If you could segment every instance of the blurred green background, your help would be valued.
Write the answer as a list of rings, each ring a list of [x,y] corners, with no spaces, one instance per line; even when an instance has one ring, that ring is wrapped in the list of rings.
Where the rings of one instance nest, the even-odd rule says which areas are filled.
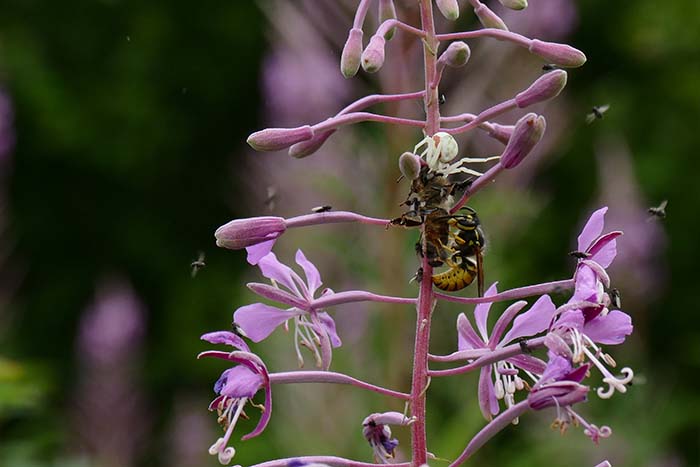
[[[204,332],[229,328],[234,309],[255,300],[243,285],[260,277],[240,253],[214,248],[213,231],[231,218],[270,214],[296,215],[322,204],[387,218],[396,216],[408,187],[396,184],[396,157],[422,138],[417,132],[368,124],[337,133],[322,152],[304,160],[290,160],[286,154],[253,154],[245,144],[247,134],[265,126],[290,126],[321,120],[364,93],[407,91],[421,86],[419,45],[400,34],[388,45],[386,69],[345,82],[336,63],[350,23],[354,1],[227,1],[183,2],[2,0],[0,6],[0,96],[10,104],[0,106],[0,466],[187,466],[219,464],[205,452],[218,435],[215,416],[206,411],[213,383],[224,368],[217,362],[196,362],[195,355],[207,347],[197,339]],[[581,410],[594,424],[611,426],[614,435],[596,447],[575,427],[563,437],[549,428],[553,413],[525,416],[476,455],[474,466],[594,465],[607,457],[615,466],[700,466],[700,401],[693,373],[700,368],[700,340],[694,295],[698,254],[695,216],[700,190],[693,161],[700,139],[696,128],[700,110],[700,2],[638,0],[629,2],[531,0],[529,10],[505,17],[514,31],[571,43],[588,54],[588,64],[569,73],[569,84],[560,100],[536,109],[548,118],[548,133],[538,154],[473,200],[489,235],[487,280],[499,280],[502,289],[571,276],[575,236],[592,209],[609,204],[608,226],[626,230],[613,276],[636,332],[622,347],[609,349],[621,366],[633,366],[638,376],[627,394],[605,401],[593,397]],[[347,387],[275,387],[275,412],[264,435],[244,443],[237,439],[257,421],[257,413],[234,434],[235,462],[246,465],[282,456],[334,454],[370,461],[371,453],[360,433],[361,420],[371,412],[404,409],[395,402]],[[407,283],[415,270],[415,232],[342,226],[289,232],[275,247],[281,260],[290,262],[298,246],[321,268],[325,285],[337,291],[358,288],[407,296],[417,291]],[[408,389],[414,313],[408,308],[367,305],[332,309],[345,345],[334,354],[334,368],[365,380]],[[519,91],[540,74],[542,62],[513,46],[489,40],[472,42],[472,64],[445,79],[445,114],[480,110]],[[475,376],[432,383],[429,404],[429,443],[437,457],[454,458],[483,423],[477,407]],[[454,351],[456,313],[471,310],[445,306],[435,313],[434,353]],[[293,368],[290,337],[278,331],[269,342],[253,346],[274,370]],[[498,147],[477,138],[460,140],[463,149],[482,156]],[[669,199],[665,222],[649,221],[646,208]],[[467,6],[456,26],[439,20],[441,30],[477,26]],[[611,105],[603,119],[586,126],[584,119],[593,105]],[[396,1],[400,16],[415,24],[415,1]],[[208,265],[193,278],[188,265],[203,251]],[[419,106],[411,104],[381,110],[419,115]],[[397,429],[403,447],[410,440]]]

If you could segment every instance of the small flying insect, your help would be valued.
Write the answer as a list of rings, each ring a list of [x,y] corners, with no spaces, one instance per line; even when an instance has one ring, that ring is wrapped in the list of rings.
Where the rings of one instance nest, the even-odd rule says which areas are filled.
[[[619,310],[621,307],[621,295],[620,291],[616,288],[613,288],[609,290],[609,295],[611,303],[611,308]]]
[[[668,201],[664,199],[659,205],[654,207],[650,207],[647,209],[648,213],[652,215],[652,219],[655,218],[655,219],[662,220],[666,218],[666,208]]]
[[[554,64],[550,63],[549,64],[545,64],[542,66],[542,70],[545,71],[554,71],[552,70],[560,69],[560,67]]]
[[[241,327],[234,320],[231,324],[231,332],[243,338],[248,338],[247,334],[243,331]]]
[[[597,119],[602,119],[605,113],[609,110],[610,106],[609,104],[604,104],[606,105],[596,106],[592,107],[591,111],[587,114],[586,119],[586,123],[589,124],[593,123]]]
[[[266,198],[264,202],[265,205],[269,211],[273,211],[275,207],[275,202],[277,198],[277,190],[275,186],[268,186],[266,189]]]
[[[591,254],[586,252],[576,251],[572,251],[568,253],[568,255],[578,259],[586,259],[590,258]]]
[[[446,98],[444,94],[440,94],[439,99],[438,101],[440,105],[441,105],[445,104],[446,100]]]
[[[327,212],[332,210],[332,206],[328,205],[321,205],[323,206],[318,206],[311,209],[312,212],[315,213],[320,213]]]
[[[190,264],[191,270],[191,277],[195,277],[199,271],[205,267],[206,266],[205,259],[205,255],[204,253],[200,251],[198,257],[198,259],[194,261]]]

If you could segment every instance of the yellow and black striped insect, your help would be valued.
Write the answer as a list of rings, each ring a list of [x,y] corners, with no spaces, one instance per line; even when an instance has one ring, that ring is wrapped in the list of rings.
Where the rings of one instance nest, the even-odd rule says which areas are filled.
[[[447,226],[447,243],[439,237],[437,246],[431,237],[427,236],[430,226],[426,219],[426,249],[430,252],[430,243],[438,251],[438,255],[450,268],[446,271],[432,276],[433,284],[441,290],[452,291],[460,290],[471,284],[476,277],[479,296],[483,296],[483,251],[485,244],[485,239],[478,216],[474,210],[468,207],[462,209],[462,214],[435,217],[432,222]],[[433,230],[443,233],[446,228],[433,226]]]

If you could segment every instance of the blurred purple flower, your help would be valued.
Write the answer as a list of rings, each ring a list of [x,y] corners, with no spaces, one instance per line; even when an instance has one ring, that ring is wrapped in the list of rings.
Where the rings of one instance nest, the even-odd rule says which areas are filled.
[[[520,34],[535,38],[556,41],[561,41],[571,34],[578,25],[578,15],[576,6],[573,0],[529,0],[529,8],[518,11],[514,11],[498,6],[497,11],[503,20],[509,25],[510,29]]]
[[[4,89],[0,87],[0,169],[6,162],[6,160],[15,144],[15,135],[13,125],[14,114],[11,101]]]
[[[149,421],[141,389],[135,377],[144,335],[145,321],[145,310],[127,282],[119,279],[111,279],[103,282],[98,288],[93,304],[88,307],[80,323],[77,346],[80,363],[76,396],[75,428],[78,433],[78,438],[90,455],[101,465],[114,465],[125,466],[134,465],[149,426]]]
[[[603,140],[596,148],[601,191],[601,200],[610,207],[614,227],[625,232],[625,240],[619,247],[620,255],[614,267],[616,287],[624,291],[625,302],[632,302],[636,313],[640,311],[659,293],[668,277],[668,273],[661,260],[667,245],[667,240],[662,223],[652,222],[646,209],[649,205],[643,196],[635,173],[630,149],[620,136]],[[656,287],[638,287],[637,284],[654,283]]]
[[[547,295],[542,295],[528,311],[515,317],[528,303],[524,301],[519,301],[509,306],[499,318],[493,328],[490,337],[487,330],[487,324],[491,303],[476,304],[474,314],[478,335],[464,314],[460,314],[457,321],[458,337],[458,350],[499,349],[520,338],[532,336],[546,330],[550,324],[556,310],[551,298]],[[479,404],[483,415],[488,420],[499,413],[498,399],[504,399],[507,407],[512,407],[516,390],[521,390],[526,386],[519,375],[518,367],[538,375],[544,371],[544,362],[530,355],[518,355],[481,368],[478,394]],[[486,297],[498,294],[495,283],[485,293]],[[513,321],[511,329],[506,333],[506,328]]]
[[[319,8],[315,5],[306,8],[303,4],[284,2],[276,2],[274,8],[265,9],[272,24],[275,28],[274,32],[281,40],[272,41],[272,52],[263,60],[263,92],[270,121],[279,126],[292,126],[301,121],[317,121],[335,113],[340,103],[346,100],[350,94],[351,84],[339,73],[336,52],[329,46],[318,27],[309,27],[308,8]],[[309,70],[313,70],[313,80],[309,80]]]

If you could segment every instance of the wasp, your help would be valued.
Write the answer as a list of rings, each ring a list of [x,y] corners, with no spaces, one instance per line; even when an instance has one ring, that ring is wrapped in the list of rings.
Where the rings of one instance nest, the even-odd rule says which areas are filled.
[[[425,251],[429,264],[435,268],[445,264],[450,268],[446,271],[432,275],[432,283],[441,290],[450,291],[456,291],[465,288],[477,279],[478,290],[479,296],[483,296],[483,249],[485,245],[485,239],[478,216],[474,210],[468,207],[462,209],[462,214],[450,215],[444,210],[438,210],[426,217],[424,230],[426,247]]]

